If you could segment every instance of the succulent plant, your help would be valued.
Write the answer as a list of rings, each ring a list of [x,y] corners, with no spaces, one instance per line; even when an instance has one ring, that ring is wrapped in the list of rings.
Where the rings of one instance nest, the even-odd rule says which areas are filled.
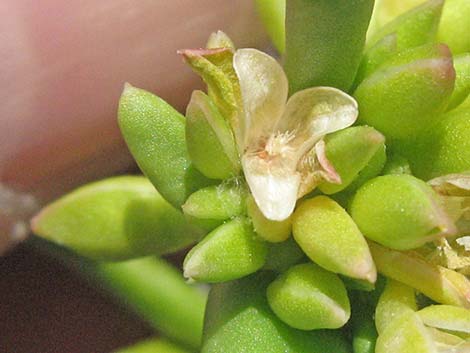
[[[110,178],[81,188],[47,206],[31,221],[36,234],[92,259],[95,272],[167,336],[182,343],[189,349],[207,353],[304,352],[353,353],[464,352],[470,347],[470,231],[470,0],[392,1],[354,0],[310,0],[258,1],[258,6],[284,61],[252,48],[237,49],[228,36],[220,31],[210,35],[206,48],[179,50],[181,57],[207,84],[207,92],[194,91],[184,116],[153,94],[126,84],[119,103],[118,122],[128,146],[144,176]],[[203,299],[159,260],[134,258],[152,255],[162,256],[191,246],[182,265],[188,282],[212,283],[202,331]],[[169,343],[149,342],[138,349],[159,352],[180,352]],[[189,323],[181,318],[188,311]]]

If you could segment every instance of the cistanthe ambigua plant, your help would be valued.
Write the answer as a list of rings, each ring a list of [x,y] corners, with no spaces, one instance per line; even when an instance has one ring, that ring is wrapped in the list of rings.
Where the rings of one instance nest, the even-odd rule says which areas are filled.
[[[157,339],[122,352],[168,352],[199,351],[205,353],[282,353],[371,353],[464,352],[470,349],[470,185],[470,4],[469,0],[386,1],[360,0],[259,0],[258,6],[282,58],[251,48],[238,48],[221,30],[210,35],[206,48],[182,49],[177,53],[207,84],[207,92],[193,91],[184,117],[156,95],[126,84],[119,103],[118,122],[127,145],[145,176],[121,176],[86,185],[44,208],[32,221],[35,233],[93,260],[89,263],[97,275],[159,330],[161,334],[182,345],[183,349]],[[187,248],[182,271],[188,283],[162,260],[138,257],[161,256]],[[194,282],[212,283],[206,307],[203,295],[194,288]]]

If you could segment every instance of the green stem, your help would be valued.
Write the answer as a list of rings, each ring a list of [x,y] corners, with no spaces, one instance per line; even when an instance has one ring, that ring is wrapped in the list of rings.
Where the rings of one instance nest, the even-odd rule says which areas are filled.
[[[169,337],[191,349],[199,349],[201,339],[206,297],[202,292],[187,284],[178,270],[163,260],[149,257],[124,262],[106,263],[94,263],[52,243],[33,236],[28,242],[28,245],[40,252],[55,258],[68,268],[81,274],[85,280],[98,287],[106,287],[107,291],[120,298],[124,305],[131,307],[163,335]]]
[[[97,273],[112,290],[125,304],[130,306],[157,329],[164,334],[192,348],[198,349],[201,342],[204,312],[205,308],[205,297],[194,288],[187,285],[178,271],[164,261],[156,258],[144,258],[125,262],[100,264],[96,267]]]

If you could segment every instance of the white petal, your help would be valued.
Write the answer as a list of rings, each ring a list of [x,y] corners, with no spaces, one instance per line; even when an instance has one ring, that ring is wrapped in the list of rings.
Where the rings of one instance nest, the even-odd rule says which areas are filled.
[[[243,146],[239,146],[242,153],[247,146],[252,146],[260,143],[260,139],[269,135],[280,118],[284,109],[286,103],[288,91],[288,84],[287,79],[283,70],[279,63],[272,57],[262,52],[255,49],[240,49],[236,51],[233,60],[233,65],[239,81],[241,92],[243,107],[243,111],[240,118],[242,140]]]
[[[255,156],[250,157],[243,156],[242,163],[246,179],[256,203],[265,217],[274,221],[282,221],[288,218],[292,213],[296,203],[298,190],[300,182],[300,175],[297,173],[282,173],[280,169],[271,170],[264,165],[264,161]]]
[[[296,147],[299,159],[313,147],[315,143],[325,135],[345,128],[352,125],[356,121],[358,114],[358,107],[356,101],[350,96],[338,89],[329,87],[315,87],[296,92],[289,100],[284,113],[275,130],[285,132],[285,131],[294,132],[295,138],[291,144]]]

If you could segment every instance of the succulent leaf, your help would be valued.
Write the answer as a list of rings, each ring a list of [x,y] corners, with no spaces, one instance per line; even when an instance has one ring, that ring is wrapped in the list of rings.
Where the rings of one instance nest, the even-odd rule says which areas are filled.
[[[363,185],[356,193],[351,203],[350,210],[351,215],[364,236],[390,248],[403,250],[416,248],[428,242],[444,236],[456,234],[456,228],[452,221],[441,206],[438,197],[426,183],[410,175],[400,174],[402,175],[388,175],[375,178]]]
[[[185,118],[162,99],[144,90],[136,88],[126,84],[119,103],[118,120],[119,126],[131,153],[142,171],[149,179],[163,197],[175,207],[179,208],[191,193],[202,187],[209,185],[213,182],[202,175],[191,163],[188,155],[185,134]]]
[[[267,287],[267,297],[270,307],[279,318],[290,326],[302,330],[309,330],[327,328],[331,329],[341,327],[349,320],[350,314],[350,306],[347,294],[346,289],[338,276],[319,267],[312,263],[307,263],[294,266],[281,275]]]
[[[107,179],[86,185],[66,195],[44,208],[32,221],[32,228],[36,234],[60,245],[65,246],[84,256],[102,260],[113,260],[133,258],[153,254],[164,254],[174,252],[183,248],[199,239],[202,235],[201,230],[187,223],[182,214],[161,197],[149,181],[145,177],[131,176],[124,176]]]
[[[444,3],[444,0],[430,0],[406,12],[387,24],[374,34],[368,41],[367,45],[370,47],[386,36],[392,33],[396,33],[397,37],[397,49],[400,51],[404,49],[418,46],[435,41]]]
[[[390,66],[386,65],[364,80],[355,91],[354,96],[358,101],[360,113],[360,122],[368,124],[376,128],[386,136],[392,138],[409,138],[430,127],[440,119],[439,114],[445,110],[449,98],[453,91],[455,76],[451,54],[445,45],[439,45],[437,58],[435,50],[426,58]]]
[[[204,229],[211,230],[232,218],[246,213],[246,208],[245,201],[248,193],[244,185],[240,183],[236,179],[224,182],[220,185],[203,188],[190,195],[182,207],[184,214],[196,223],[205,225]]]
[[[470,2],[466,0],[446,0],[443,10],[441,21],[439,26],[438,39],[441,42],[448,44],[454,55],[467,52],[470,52],[470,37],[468,34],[470,31]]]
[[[264,265],[267,253],[267,244],[263,241],[259,239],[254,231],[250,222],[246,217],[238,217],[231,220],[217,228],[210,233],[187,254],[183,265],[185,277],[193,280],[214,283],[232,280],[254,273]]]
[[[319,185],[319,189],[326,194],[332,194],[340,191],[348,187],[358,176],[360,172],[364,169],[379,150],[384,148],[385,137],[374,128],[366,126],[357,126],[348,128],[329,135],[325,139],[325,144],[326,156],[341,178],[341,184],[336,184],[324,182]]]
[[[339,330],[320,330],[307,332],[295,329],[280,321],[269,307],[266,298],[266,287],[272,279],[272,274],[268,272],[261,272],[240,280],[214,285],[210,291],[205,318],[203,343],[201,353],[261,353],[272,352],[295,353],[323,353],[327,352],[342,353],[351,353],[351,348]]]
[[[330,271],[350,277],[367,281],[375,284],[377,273],[367,243],[354,222],[344,209],[334,201],[325,196],[317,196],[317,197],[303,201],[296,210],[293,216],[293,234],[294,238],[302,249],[311,260]]]
[[[453,92],[447,109],[450,110],[458,106],[469,96],[470,92],[470,53],[468,53],[455,56],[453,57],[454,66],[456,73],[455,87]]]

